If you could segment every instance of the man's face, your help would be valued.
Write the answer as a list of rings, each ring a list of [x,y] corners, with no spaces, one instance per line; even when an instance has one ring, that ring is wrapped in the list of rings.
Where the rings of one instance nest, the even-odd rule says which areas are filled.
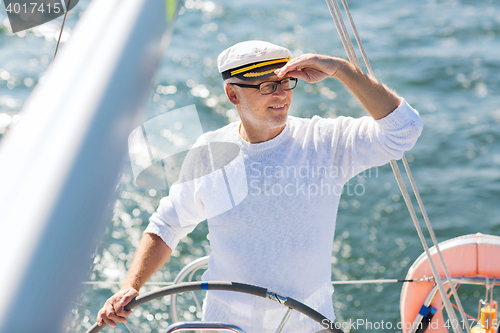
[[[291,103],[293,95],[291,90],[285,91],[279,83],[275,92],[267,95],[262,95],[258,89],[240,87],[231,85],[235,89],[239,99],[236,105],[241,119],[244,125],[260,129],[271,129],[281,127],[286,123],[288,113]],[[280,79],[275,75],[263,79],[254,81],[243,81],[240,83],[255,85],[265,82],[272,81],[281,81],[289,76],[286,76]]]

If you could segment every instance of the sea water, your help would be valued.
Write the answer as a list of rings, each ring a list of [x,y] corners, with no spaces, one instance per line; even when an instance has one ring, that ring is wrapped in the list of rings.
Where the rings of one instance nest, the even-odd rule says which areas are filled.
[[[372,1],[350,0],[349,5],[375,75],[404,98],[419,111],[424,123],[424,130],[415,147],[406,155],[437,237],[441,241],[466,234],[477,233],[500,235],[500,3],[496,1],[413,1],[391,0]],[[215,1],[187,0],[176,21],[173,38],[158,71],[144,115],[144,121],[184,106],[195,104],[205,131],[214,130],[238,119],[236,111],[225,97],[215,58],[222,50],[235,43],[251,39],[265,40],[288,47],[295,56],[308,52],[346,57],[325,1]],[[368,171],[350,180],[340,202],[332,258],[332,280],[404,278],[409,267],[423,250],[389,164]],[[96,314],[106,299],[119,289],[119,282],[123,281],[143,231],[165,192],[141,189],[134,184],[130,164],[125,163],[120,181],[113,215],[93,256],[93,264],[88,269],[87,281],[108,281],[104,283],[83,285],[81,295],[69,311],[65,329],[69,332],[83,332],[95,322]],[[15,34],[9,32],[6,12],[2,9],[0,15],[0,136],[6,134],[22,116],[18,114],[34,86],[41,80],[53,57],[62,18],[33,29]],[[400,284],[357,285],[337,286],[332,300],[340,323],[360,322],[385,323],[384,327],[351,326],[351,331],[398,331]],[[362,116],[367,114],[339,82],[329,79],[317,84],[298,83],[290,111],[291,115],[302,117]],[[152,282],[171,281],[185,264],[210,252],[205,221],[178,246],[168,264],[151,278]],[[136,332],[162,331],[171,320],[163,299],[135,310],[129,321]],[[81,1],[70,14],[64,31],[62,49],[90,1]],[[481,290],[459,290],[468,311],[474,315]],[[108,332],[127,332],[125,326],[120,324],[115,328],[108,328]],[[141,292],[159,287],[146,286]],[[187,316],[196,319],[196,312]]]

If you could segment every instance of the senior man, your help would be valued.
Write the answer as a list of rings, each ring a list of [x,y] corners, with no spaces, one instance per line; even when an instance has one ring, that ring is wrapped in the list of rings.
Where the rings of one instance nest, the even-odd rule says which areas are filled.
[[[242,201],[217,215],[207,217],[212,251],[204,280],[241,282],[261,286],[303,302],[333,321],[335,317],[332,304],[331,257],[337,210],[343,185],[356,174],[372,166],[378,166],[402,157],[403,152],[412,148],[423,129],[419,114],[400,97],[374,78],[357,69],[344,59],[316,54],[306,54],[291,60],[291,52],[285,48],[263,41],[247,41],[232,46],[219,54],[218,63],[228,100],[236,107],[241,120],[201,136],[198,143],[225,142],[237,144],[244,162],[248,193]],[[169,196],[162,199],[157,211],[151,218],[122,289],[108,300],[99,313],[97,320],[115,326],[115,322],[124,322],[130,312],[123,308],[135,297],[148,278],[166,262],[181,238],[190,232],[213,211],[217,201],[207,181],[199,180],[188,186],[172,186]],[[204,320],[222,322],[242,327],[248,333],[274,332],[287,309],[279,304],[249,295],[219,291],[208,291],[204,304]],[[329,77],[339,80],[358,98],[370,115],[357,119],[346,117],[327,119],[316,116],[309,120],[288,115],[297,78],[313,84]],[[323,328],[294,310],[282,332],[315,332]]]

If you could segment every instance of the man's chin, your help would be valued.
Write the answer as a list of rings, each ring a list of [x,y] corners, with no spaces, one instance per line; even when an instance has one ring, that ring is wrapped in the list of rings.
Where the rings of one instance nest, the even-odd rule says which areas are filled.
[[[269,124],[270,125],[269,129],[272,129],[282,127],[286,124],[288,117],[287,113],[286,115],[282,115],[273,117],[270,121]]]

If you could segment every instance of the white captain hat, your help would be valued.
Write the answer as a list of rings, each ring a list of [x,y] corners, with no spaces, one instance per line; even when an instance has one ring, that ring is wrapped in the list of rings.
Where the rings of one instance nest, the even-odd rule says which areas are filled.
[[[292,55],[288,49],[265,41],[252,40],[238,43],[221,52],[218,57],[218,68],[224,80],[232,77],[236,77],[245,80],[256,80],[274,75],[274,70],[282,67],[291,59]]]

